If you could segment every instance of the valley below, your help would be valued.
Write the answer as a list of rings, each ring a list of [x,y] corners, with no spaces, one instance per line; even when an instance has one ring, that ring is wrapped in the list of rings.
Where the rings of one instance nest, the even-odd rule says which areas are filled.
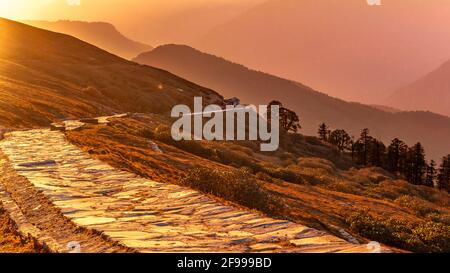
[[[43,30],[10,20],[0,19],[0,252],[39,253],[58,252],[117,253],[157,252],[308,253],[426,252],[439,253],[450,251],[450,195],[446,189],[409,181],[402,173],[389,171],[380,164],[359,164],[352,155],[326,139],[314,136],[321,121],[350,130],[353,136],[368,125],[385,141],[401,135],[407,143],[421,141],[430,146],[430,156],[438,158],[448,151],[449,118],[426,112],[388,112],[375,107],[335,99],[301,84],[252,70],[182,46],[181,56],[201,57],[203,66],[194,67],[192,59],[174,56],[167,61],[144,59],[159,52],[166,58],[179,51],[179,46],[158,48],[134,61],[129,61],[69,35]],[[281,130],[279,150],[271,152],[260,152],[261,141],[175,141],[171,135],[171,108],[180,104],[190,107],[194,97],[202,97],[205,104],[226,107],[228,98],[237,95],[246,103],[263,104],[279,99],[299,114],[303,131]],[[227,78],[240,79],[229,86],[224,83]]]

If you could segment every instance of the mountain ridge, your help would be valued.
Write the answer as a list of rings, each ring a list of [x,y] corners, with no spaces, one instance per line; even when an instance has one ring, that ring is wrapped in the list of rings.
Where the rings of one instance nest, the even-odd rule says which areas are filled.
[[[68,35],[44,30],[10,20],[0,18],[0,44],[0,98],[0,125],[5,127],[46,126],[59,119],[92,116],[132,111],[152,112],[169,111],[174,104],[191,104],[195,95],[208,97],[213,101],[221,101],[221,96],[215,92],[192,83],[161,69],[145,66],[129,61]],[[155,105],[154,101],[161,102]]]
[[[317,91],[302,84],[265,73],[249,69],[244,66],[227,61],[223,58],[202,52],[189,46],[179,45],[167,45],[158,47],[151,51],[140,55],[133,60],[135,61],[162,68],[217,91],[226,97],[239,97],[243,103],[266,104],[275,99],[279,100],[286,106],[296,111],[300,116],[303,127],[302,133],[315,135],[319,124],[325,122],[333,128],[342,128],[348,130],[352,135],[358,136],[361,129],[368,127],[372,131],[373,135],[382,139],[386,144],[396,137],[403,138],[410,146],[420,140],[430,153],[431,157],[437,159],[444,155],[446,151],[450,151],[450,146],[444,137],[429,136],[424,128],[419,127],[429,124],[431,131],[441,130],[443,135],[450,132],[450,118],[429,112],[407,112],[391,113],[363,104],[351,102],[346,102]]]
[[[370,6],[363,0],[336,1],[332,0],[274,0],[264,2],[230,21],[217,27],[201,39],[189,45],[199,49],[245,65],[290,79],[303,82],[330,95],[350,101],[356,101],[372,104],[381,104],[391,91],[410,82],[433,68],[450,57],[448,51],[450,33],[446,27],[447,23],[444,18],[450,17],[450,7],[439,0],[430,0],[428,5],[422,5],[420,0],[407,0],[387,1],[381,6]]]
[[[146,44],[129,39],[120,32],[117,29],[113,24],[105,22],[91,22],[66,20],[50,21],[38,21],[24,20],[23,23],[48,30],[62,33],[70,35],[92,44],[124,58],[129,59],[139,53],[150,50],[154,48]]]
[[[206,104],[223,104],[223,96],[215,91],[191,82],[162,69],[129,61],[69,35],[48,31],[0,18],[0,127],[5,126],[7,131],[0,144],[0,182],[8,199],[0,205],[0,220],[23,216],[20,222],[37,229],[30,240],[44,238],[61,244],[61,250],[66,250],[67,239],[89,245],[82,251],[121,252],[146,250],[161,251],[160,246],[170,251],[221,251],[222,247],[232,247],[226,250],[251,252],[266,251],[284,252],[294,246],[305,245],[305,252],[313,252],[313,244],[324,250],[324,239],[338,237],[356,243],[366,243],[373,240],[404,249],[421,252],[446,252],[449,248],[449,198],[446,192],[422,185],[413,185],[377,167],[361,168],[335,146],[318,138],[292,133],[280,133],[280,148],[272,153],[261,152],[254,141],[175,141],[170,137],[173,121],[169,111],[175,103],[191,105],[194,96],[201,96]],[[210,62],[211,55],[199,56],[189,48],[173,61],[178,65],[186,64],[185,69],[199,73],[204,82],[207,75],[228,84],[219,89],[227,96],[248,88],[248,97],[265,103],[282,95],[286,96],[285,104],[290,107],[300,101],[305,110],[320,114],[317,120],[339,114],[350,124],[382,120],[388,128],[394,118],[406,113],[392,115],[361,104],[347,103],[318,92],[304,85],[221,61],[222,67]],[[286,232],[277,226],[285,227],[288,221],[303,225],[292,234],[295,240],[285,244]],[[204,201],[205,195],[221,204],[211,209],[211,203],[189,208],[192,202]],[[268,220],[256,220],[249,209],[270,216]],[[274,246],[270,231],[281,234],[280,246]],[[180,185],[197,191],[199,195],[177,190]],[[224,206],[242,208],[242,213],[232,214]],[[231,238],[225,241],[209,243],[211,238]],[[269,248],[258,244],[251,248],[254,242],[267,242]],[[316,241],[312,228],[321,230]],[[63,120],[65,124],[57,123],[48,130],[50,123]],[[155,225],[159,226],[159,234],[153,234]],[[2,215],[5,206],[10,217]],[[228,225],[231,216],[236,224]],[[410,124],[414,129],[422,123]],[[209,247],[193,248],[196,244]],[[190,65],[190,53],[195,63]],[[394,128],[398,132],[409,128]],[[73,208],[78,209],[79,214],[73,214]],[[152,214],[135,213],[143,210]],[[424,113],[416,113],[421,119]],[[154,201],[158,194],[162,199]],[[230,228],[224,231],[224,223]]]
[[[434,70],[408,85],[401,88],[394,92],[386,102],[387,104],[407,110],[414,109],[419,109],[433,111],[450,117],[450,60],[449,60]]]

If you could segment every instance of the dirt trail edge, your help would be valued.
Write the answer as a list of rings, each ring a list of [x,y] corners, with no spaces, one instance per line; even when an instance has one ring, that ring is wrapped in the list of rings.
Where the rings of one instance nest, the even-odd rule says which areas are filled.
[[[1,158],[1,184],[5,187],[4,196],[10,196],[23,215],[23,219],[37,230],[35,236],[44,240],[50,247],[59,251],[67,249],[67,243],[73,241],[79,242],[82,252],[123,252],[132,249],[142,252],[372,252],[364,245],[353,244],[320,231],[287,221],[276,220],[257,213],[222,204],[194,190],[176,185],[161,183],[142,178],[134,174],[115,169],[105,163],[95,159],[67,141],[60,131],[43,130],[17,131],[6,134],[4,140],[0,142],[0,149],[6,157]],[[113,242],[120,242],[123,246]]]
[[[4,154],[0,151],[0,199],[4,208],[9,214],[11,219],[16,223],[19,232],[26,236],[30,235],[34,238],[41,244],[46,246],[53,252],[65,253],[77,250],[70,247],[69,242],[76,242],[83,246],[83,252],[94,252],[98,253],[119,252],[128,252],[132,251],[131,249],[120,245],[98,231],[87,229],[76,225],[62,214],[41,191],[36,188],[24,177],[18,174]]]

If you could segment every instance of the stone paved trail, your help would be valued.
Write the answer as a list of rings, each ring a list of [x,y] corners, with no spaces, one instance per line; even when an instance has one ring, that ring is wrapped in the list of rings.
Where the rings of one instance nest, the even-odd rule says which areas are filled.
[[[90,156],[66,141],[64,134],[58,131],[42,130],[9,132],[0,143],[0,149],[8,158],[17,173],[23,176],[49,199],[65,216],[80,226],[101,231],[112,239],[140,252],[333,252],[367,252],[365,245],[355,245],[338,238],[292,222],[272,219],[261,214],[222,204],[196,191],[176,185],[155,182],[130,173],[118,170]]]

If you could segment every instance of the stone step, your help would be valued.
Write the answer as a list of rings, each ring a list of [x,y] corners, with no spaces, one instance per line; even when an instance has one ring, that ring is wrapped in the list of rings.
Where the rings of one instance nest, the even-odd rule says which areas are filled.
[[[194,190],[176,185],[161,183],[142,178],[134,174],[118,170],[82,152],[76,147],[65,140],[63,133],[49,130],[31,130],[5,134],[6,138],[0,142],[0,148],[9,158],[18,173],[26,178],[36,187],[40,189],[65,216],[80,226],[97,229],[127,246],[143,252],[277,252],[323,252],[354,251],[356,246],[341,239],[292,222],[272,219],[259,213],[252,212],[218,202]],[[99,123],[106,122],[103,118]]]

